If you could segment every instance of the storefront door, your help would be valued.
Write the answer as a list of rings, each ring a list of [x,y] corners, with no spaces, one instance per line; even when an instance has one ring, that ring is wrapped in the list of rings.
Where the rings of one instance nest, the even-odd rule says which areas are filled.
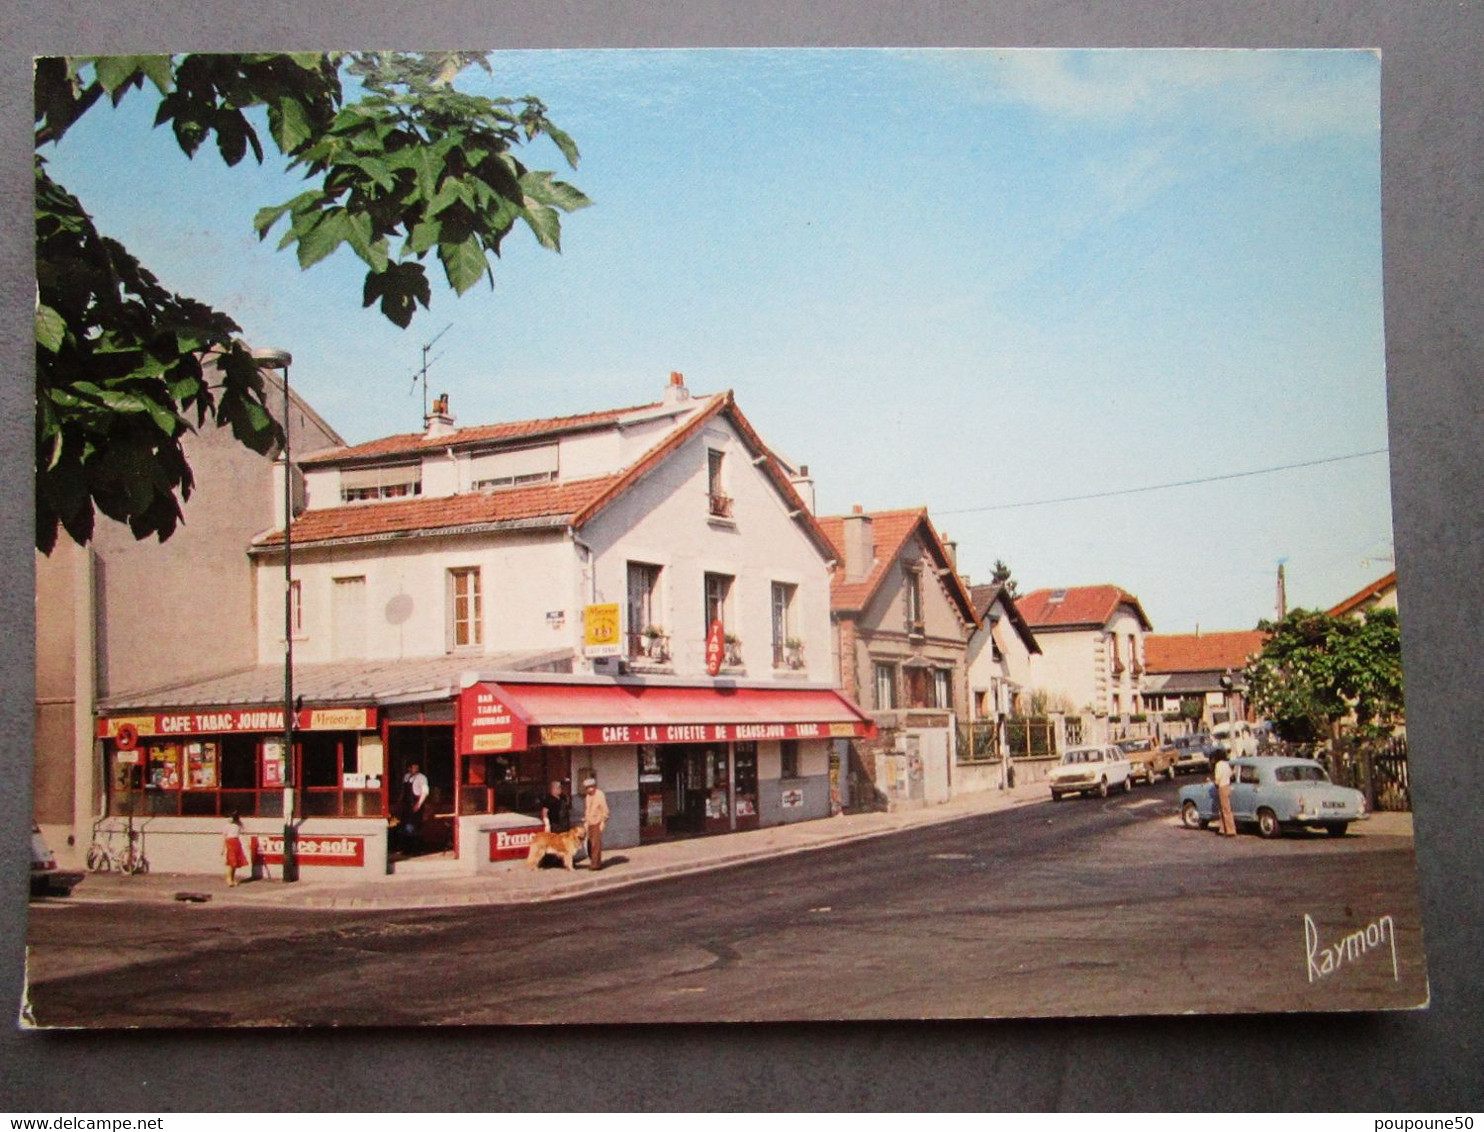
[[[731,753],[728,744],[645,746],[639,748],[641,842],[704,834],[728,832],[734,828]],[[755,817],[755,756],[752,763],[753,807]]]
[[[425,807],[419,840],[423,853],[438,853],[455,849],[455,844],[453,727],[441,724],[394,724],[388,728],[389,804],[394,815],[400,806],[406,772],[416,762],[429,784],[429,795]]]

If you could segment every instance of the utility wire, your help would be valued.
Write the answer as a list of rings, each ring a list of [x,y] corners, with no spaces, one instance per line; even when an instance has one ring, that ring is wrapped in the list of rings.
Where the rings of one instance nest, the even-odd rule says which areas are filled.
[[[939,511],[934,514],[941,516],[1023,508],[1130,495],[1222,481],[1232,480],[1347,461],[1387,453],[1389,448],[1384,448],[1309,461],[1167,483],[1124,489],[1046,499]]]

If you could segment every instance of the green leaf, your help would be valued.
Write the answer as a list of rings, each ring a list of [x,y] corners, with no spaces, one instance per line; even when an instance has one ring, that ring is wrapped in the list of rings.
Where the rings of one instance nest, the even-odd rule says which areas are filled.
[[[322,214],[317,224],[299,236],[297,255],[300,267],[306,269],[334,252],[339,245],[348,238],[349,230],[346,214],[341,210]]]
[[[529,200],[521,214],[540,244],[549,250],[560,251],[560,215],[552,208],[536,204]]]
[[[346,223],[347,239],[355,253],[374,271],[384,270],[388,262],[387,241],[375,239],[371,217],[364,213],[348,213]]]
[[[305,106],[297,98],[286,96],[279,99],[269,107],[270,132],[280,150],[285,154],[290,154],[314,137],[314,130]]]
[[[444,266],[446,278],[457,294],[461,295],[481,280],[486,270],[486,262],[483,249],[477,237],[471,236],[456,244],[439,244],[439,256]]]
[[[390,264],[384,272],[367,272],[363,293],[363,306],[369,306],[379,300],[382,313],[395,324],[403,328],[408,326],[418,304],[426,308],[430,305],[431,291],[424,269],[417,263]]]
[[[438,243],[441,237],[442,223],[435,218],[417,223],[406,241],[405,252],[421,256]]]
[[[544,131],[559,148],[571,168],[575,169],[579,166],[580,155],[577,146],[570,136],[548,122],[544,127]]]
[[[38,302],[35,311],[35,337],[38,344],[54,354],[59,352],[66,338],[67,324],[62,315],[54,309]]]
[[[105,91],[114,96],[132,80],[138,81],[144,63],[148,57],[134,55],[97,56],[93,60],[96,78]]]

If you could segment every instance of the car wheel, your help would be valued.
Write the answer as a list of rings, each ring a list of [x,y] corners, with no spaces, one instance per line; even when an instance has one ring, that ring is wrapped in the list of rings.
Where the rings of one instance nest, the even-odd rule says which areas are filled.
[[[1122,784],[1123,793],[1130,793],[1133,785],[1131,777],[1125,777]]]
[[[1348,828],[1348,822],[1339,822],[1325,826],[1326,832],[1330,837],[1342,837],[1346,835]]]
[[[1176,770],[1173,764],[1170,764],[1166,769],[1167,779],[1172,782],[1176,779]]]
[[[1280,836],[1282,831],[1281,825],[1275,813],[1271,809],[1263,808],[1257,812],[1257,823],[1259,835],[1267,840]]]
[[[1201,817],[1199,809],[1194,801],[1188,800],[1182,804],[1180,813],[1182,824],[1187,828],[1205,830],[1208,826],[1208,820]]]
[[[1100,798],[1107,798],[1109,794],[1109,787],[1106,778],[1101,778],[1096,792]]]
[[[1062,800],[1063,795],[1059,792],[1055,790],[1051,790],[1051,800],[1054,802],[1058,802]]]

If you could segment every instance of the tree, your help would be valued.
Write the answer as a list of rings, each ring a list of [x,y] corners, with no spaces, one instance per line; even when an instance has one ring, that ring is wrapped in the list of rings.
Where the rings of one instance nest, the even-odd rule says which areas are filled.
[[[1396,610],[1372,610],[1362,618],[1337,617],[1300,609],[1289,613],[1280,623],[1262,622],[1258,629],[1271,634],[1260,654],[1245,669],[1250,699],[1261,714],[1273,721],[1281,737],[1297,742],[1314,742],[1336,733],[1341,721],[1353,716],[1357,733],[1377,735],[1387,734],[1404,715],[1399,622]]]
[[[1013,600],[1017,595],[1017,584],[1011,575],[1011,568],[1001,560],[997,559],[994,564],[991,582],[998,586],[1002,586],[1007,596]]]
[[[120,56],[38,60],[35,71],[37,308],[36,545],[49,554],[61,526],[79,544],[91,539],[96,511],[129,525],[136,538],[171,536],[194,482],[180,443],[187,432],[211,422],[257,452],[270,452],[282,436],[264,401],[265,386],[233,319],[205,304],[171,293],[119,243],[98,232],[80,201],[49,177],[41,148],[61,143],[70,128],[104,98],[116,105],[133,92],[151,89],[158,98],[155,125],[168,124],[188,158],[211,139],[227,165],[265,157],[260,123],[290,169],[301,170],[310,187],[282,204],[261,209],[252,220],[261,239],[287,220],[279,248],[293,247],[303,270],[347,246],[366,266],[363,301],[402,328],[432,299],[425,263],[433,252],[456,295],[493,276],[492,258],[519,221],[543,247],[560,251],[560,214],[591,203],[578,189],[519,162],[511,150],[540,136],[549,137],[574,169],[580,157],[574,141],[549,121],[538,98],[495,99],[459,92],[452,80],[472,63],[489,68],[480,55],[434,54]],[[360,83],[359,97],[346,99],[347,79]]]

